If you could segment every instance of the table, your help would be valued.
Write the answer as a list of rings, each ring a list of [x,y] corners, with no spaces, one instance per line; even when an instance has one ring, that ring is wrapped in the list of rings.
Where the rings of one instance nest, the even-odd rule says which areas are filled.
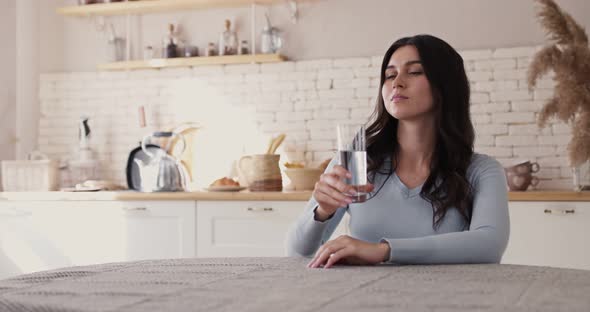
[[[198,258],[194,259],[150,260],[67,268],[24,275],[0,281],[0,311],[233,311],[459,311],[590,311],[590,271],[527,266],[488,264],[470,265],[396,266],[389,265],[371,266],[339,266],[329,269],[308,269],[305,265],[309,259],[295,258]]]

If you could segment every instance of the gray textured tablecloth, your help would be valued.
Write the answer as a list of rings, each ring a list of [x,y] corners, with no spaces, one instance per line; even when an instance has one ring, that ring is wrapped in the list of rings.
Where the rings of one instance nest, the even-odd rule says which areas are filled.
[[[287,258],[225,258],[221,259],[186,259],[142,261],[67,268],[24,275],[0,281],[0,311],[232,311],[430,311],[590,311],[590,271],[507,265],[386,266],[339,266],[329,269],[306,269],[307,259]]]

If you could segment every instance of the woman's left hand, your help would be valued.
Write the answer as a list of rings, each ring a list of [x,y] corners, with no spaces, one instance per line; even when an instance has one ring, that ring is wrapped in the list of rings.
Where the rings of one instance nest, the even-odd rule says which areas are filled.
[[[342,235],[335,239],[327,242],[319,248],[314,257],[308,265],[309,268],[317,268],[324,264],[324,268],[328,268],[337,263],[341,263],[359,265],[373,265],[385,261],[389,258],[390,250],[389,244],[385,243],[371,243],[356,239],[346,235]]]

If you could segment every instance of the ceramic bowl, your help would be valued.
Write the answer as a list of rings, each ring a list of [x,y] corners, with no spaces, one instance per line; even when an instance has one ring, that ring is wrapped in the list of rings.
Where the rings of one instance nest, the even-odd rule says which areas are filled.
[[[290,179],[292,188],[297,191],[308,190],[313,190],[316,182],[318,181],[322,173],[322,170],[318,168],[288,168],[284,170],[284,171],[288,178]]]

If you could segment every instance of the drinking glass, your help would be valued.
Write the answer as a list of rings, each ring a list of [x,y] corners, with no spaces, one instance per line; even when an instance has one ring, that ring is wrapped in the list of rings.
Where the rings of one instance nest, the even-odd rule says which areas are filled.
[[[356,194],[351,196],[353,202],[358,203],[366,201],[367,197],[367,169],[366,152],[365,129],[363,124],[337,124],[337,144],[339,160],[339,164],[350,172],[352,177],[345,180],[346,183],[353,186]]]

